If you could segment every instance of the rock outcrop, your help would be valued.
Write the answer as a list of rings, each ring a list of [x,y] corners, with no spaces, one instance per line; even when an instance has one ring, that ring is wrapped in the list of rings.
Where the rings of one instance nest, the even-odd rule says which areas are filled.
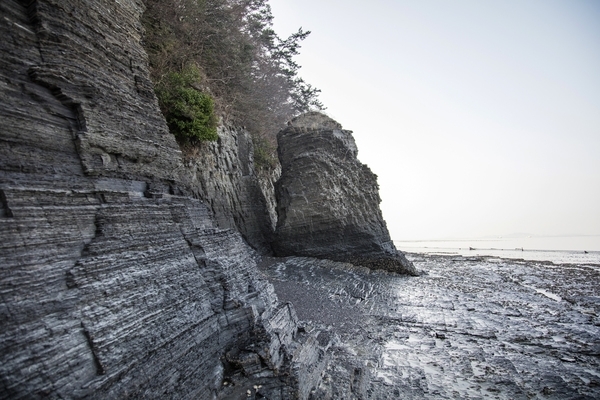
[[[415,275],[416,271],[410,262],[393,245],[379,207],[380,200],[376,177],[367,166],[357,160],[357,148],[351,131],[343,130],[340,124],[321,113],[311,112],[294,119],[278,136],[278,149],[282,172],[276,186],[278,220],[273,248],[278,256],[302,256],[344,261],[371,268]]]
[[[143,3],[138,0],[72,0],[4,1],[0,2],[0,73],[3,79],[0,88],[0,310],[0,398],[178,398],[205,399],[237,397],[259,384],[262,396],[270,398],[306,398],[319,379],[326,358],[317,333],[300,332],[292,306],[279,304],[271,286],[256,270],[256,254],[235,230],[218,228],[210,208],[198,195],[199,189],[161,115],[148,76],[146,56],[140,44]]]

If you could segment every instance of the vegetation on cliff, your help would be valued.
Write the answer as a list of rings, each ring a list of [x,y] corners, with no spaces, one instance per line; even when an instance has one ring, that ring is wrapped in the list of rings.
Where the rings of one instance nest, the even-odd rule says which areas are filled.
[[[179,142],[185,144],[193,144],[204,141],[217,139],[217,121],[214,111],[214,103],[212,97],[195,88],[194,84],[200,82],[199,70],[191,65],[179,73],[175,72],[169,73],[166,78],[157,85],[155,90],[164,115],[170,130],[176,137]]]
[[[145,0],[146,10],[143,20],[146,32],[144,41],[149,57],[152,79],[158,90],[160,105],[168,121],[173,111],[173,103],[161,94],[173,92],[173,87],[181,83],[181,79],[173,79],[174,74],[184,74],[191,69],[197,71],[193,81],[186,82],[178,104],[187,110],[178,116],[172,115],[169,125],[181,144],[214,138],[210,135],[185,134],[190,121],[186,120],[190,115],[186,102],[187,96],[194,99],[213,99],[215,106],[215,112],[229,122],[246,127],[254,137],[258,163],[267,166],[273,162],[275,134],[293,116],[311,110],[324,108],[318,97],[319,91],[297,75],[300,67],[292,58],[299,53],[300,43],[311,33],[301,29],[284,40],[276,34],[272,27],[273,16],[267,0]],[[210,131],[213,120],[209,118],[199,123]]]

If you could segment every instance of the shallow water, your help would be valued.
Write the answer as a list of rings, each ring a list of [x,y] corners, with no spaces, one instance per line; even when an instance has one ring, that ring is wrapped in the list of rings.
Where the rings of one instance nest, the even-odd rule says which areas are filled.
[[[475,239],[455,240],[434,240],[430,241],[424,240],[394,241],[397,248],[405,252],[414,253],[438,254],[471,256],[488,256],[511,259],[520,259],[538,261],[548,261],[556,263],[583,264],[600,264],[600,236],[534,237],[527,236],[515,238]]]

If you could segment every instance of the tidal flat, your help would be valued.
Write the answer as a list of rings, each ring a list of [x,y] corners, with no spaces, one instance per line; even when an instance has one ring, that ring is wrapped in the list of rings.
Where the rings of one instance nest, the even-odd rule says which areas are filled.
[[[330,359],[320,384],[310,396],[316,399],[360,398],[377,399],[399,398],[406,399],[600,399],[600,264],[568,264],[483,257],[473,257],[408,253],[407,257],[425,274],[418,277],[410,277],[369,270],[331,261],[297,257],[265,259],[259,267],[273,285],[280,301],[293,303],[304,331],[321,331],[320,340],[328,341]]]

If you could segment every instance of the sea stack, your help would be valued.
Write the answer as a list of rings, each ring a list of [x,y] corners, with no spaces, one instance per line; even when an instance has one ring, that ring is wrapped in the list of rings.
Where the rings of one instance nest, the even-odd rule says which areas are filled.
[[[351,131],[343,129],[339,123],[319,112],[309,112],[294,119],[278,135],[278,154],[282,169],[282,174],[276,185],[278,221],[273,246],[277,256],[306,256],[348,262],[374,269],[380,269],[403,274],[417,275],[416,269],[394,246],[379,207],[380,199],[376,175],[357,159],[358,150]]]

